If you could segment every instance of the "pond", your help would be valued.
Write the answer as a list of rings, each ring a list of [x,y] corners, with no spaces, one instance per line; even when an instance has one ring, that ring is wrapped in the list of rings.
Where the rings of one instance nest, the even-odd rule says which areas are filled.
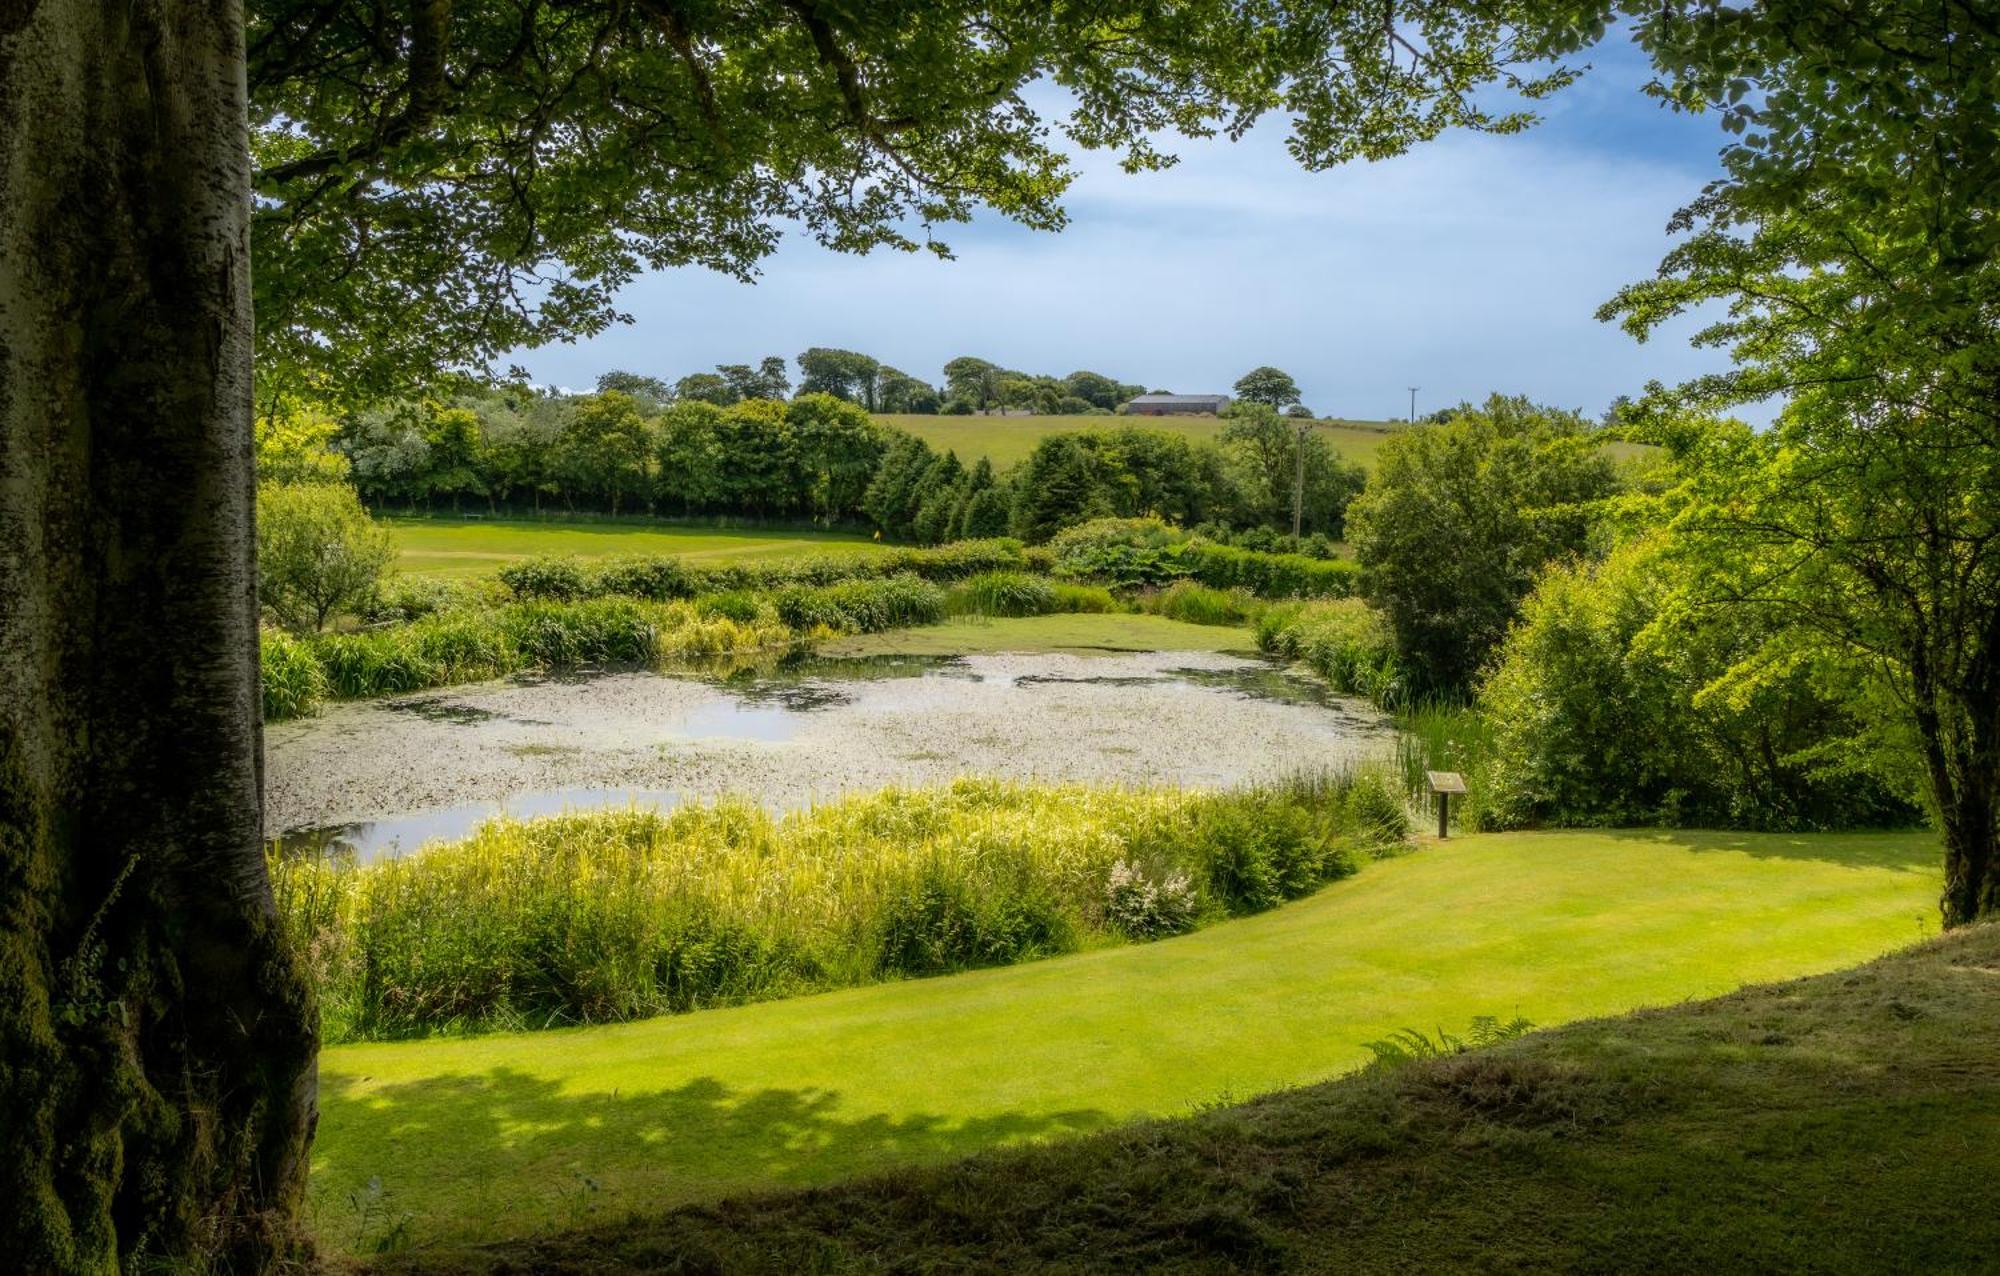
[[[857,789],[940,783],[965,774],[1032,780],[1218,787],[1384,755],[1394,747],[1391,726],[1373,708],[1257,658],[1201,652],[997,654],[942,657],[813,658],[773,670],[722,679],[637,673],[511,680],[401,698],[335,705],[320,716],[267,727],[267,813],[286,846],[301,850],[349,850],[363,858],[402,853],[434,839],[460,837],[495,815],[527,816],[610,806],[660,806],[735,793],[783,810]]]

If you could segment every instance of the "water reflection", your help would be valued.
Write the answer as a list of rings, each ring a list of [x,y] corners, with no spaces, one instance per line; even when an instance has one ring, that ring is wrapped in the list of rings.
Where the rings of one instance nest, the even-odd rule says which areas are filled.
[[[398,856],[432,842],[462,839],[486,822],[502,816],[521,819],[608,808],[635,807],[668,810],[683,800],[678,792],[660,789],[573,787],[518,794],[499,800],[487,800],[413,814],[287,831],[275,840],[282,854],[351,855],[362,861]]]
[[[981,715],[1040,715],[1059,705],[1074,713],[1074,702],[1060,698],[1063,687],[1162,689],[1174,698],[1230,697],[1310,710],[1311,731],[1333,735],[1336,743],[1381,731],[1380,720],[1310,677],[1295,674],[1273,661],[1234,659],[1219,666],[1151,667],[1132,673],[1130,660],[1095,673],[1074,658],[1054,659],[1024,671],[1020,659],[972,661],[960,656],[833,657],[813,655],[725,673],[679,675],[678,681],[707,688],[703,693],[657,701],[651,711],[617,708],[602,716],[552,723],[439,695],[410,696],[384,702],[387,709],[438,724],[467,751],[499,751],[521,760],[556,759],[503,780],[485,779],[489,788],[522,786],[506,796],[373,819],[288,830],[278,840],[284,853],[352,855],[365,860],[405,854],[431,842],[460,839],[497,816],[521,818],[633,805],[665,810],[684,800],[681,790],[620,786],[532,787],[598,777],[576,773],[574,761],[599,750],[640,748],[700,757],[704,741],[783,746],[803,736],[819,715],[838,718],[849,710],[874,723],[937,712],[937,706],[956,704],[976,685]],[[1092,698],[1095,716],[1064,718],[1066,743],[1093,755],[1136,755],[1129,733],[1143,729],[1144,715],[1129,721],[1117,711],[1117,699]],[[991,745],[973,732],[893,755],[907,761],[947,761]],[[1228,781],[1215,764],[1195,766],[1195,782]],[[1162,765],[1151,778],[1180,778],[1187,768]],[[516,681],[589,683],[591,676]],[[828,735],[814,727],[812,747],[819,748]]]

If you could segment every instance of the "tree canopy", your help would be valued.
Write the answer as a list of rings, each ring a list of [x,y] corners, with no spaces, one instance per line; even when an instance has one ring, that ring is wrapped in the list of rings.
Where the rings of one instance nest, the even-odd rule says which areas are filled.
[[[1239,378],[1233,387],[1239,399],[1252,403],[1262,404],[1276,410],[1298,402],[1301,396],[1298,386],[1291,375],[1269,365],[1256,368]]]
[[[1486,106],[1474,90],[1498,82],[1535,97],[1571,78],[1563,68],[1520,69],[1595,27],[1571,14],[1554,21],[1526,0],[1468,6],[1431,0],[1380,7],[1282,0],[1189,0],[1166,14],[1139,0],[1049,6],[1024,0],[881,0],[861,6],[787,0],[690,5],[663,0],[486,0],[451,5],[403,0],[247,0],[260,373],[331,394],[375,395],[443,369],[477,369],[512,348],[592,333],[617,320],[616,290],[644,269],[696,264],[748,279],[788,222],[832,248],[951,251],[939,232],[983,205],[1032,227],[1060,228],[1072,147],[1114,149],[1131,169],[1167,164],[1161,135],[1239,134],[1266,113],[1290,113],[1295,154],[1309,165],[1388,155],[1454,126],[1507,132],[1529,122],[1524,111]],[[1049,110],[1035,84],[1061,90],[1066,106]]]
[[[1725,312],[1695,339],[1731,350],[1732,370],[1652,393],[1625,415],[1636,434],[1668,445],[1682,477],[1665,500],[1674,551],[1694,566],[1676,600],[1686,613],[1727,605],[1761,615],[1767,638],[1717,677],[1709,694],[1741,700],[1806,661],[1838,661],[1854,686],[1877,686],[1898,706],[1919,750],[1947,846],[1944,920],[1954,925],[2000,908],[2000,408],[2000,144],[2000,23],[1989,6],[1897,0],[1839,3],[1775,2],[1712,13],[1703,23],[1653,24],[1643,32],[1670,100],[1719,109],[1735,140],[1723,154],[1723,174],[1675,219],[1687,236],[1667,257],[1657,278],[1627,288],[1602,311],[1641,337],[1696,307],[1718,303]],[[1778,394],[1785,406],[1768,434],[1710,421],[1708,413]]]

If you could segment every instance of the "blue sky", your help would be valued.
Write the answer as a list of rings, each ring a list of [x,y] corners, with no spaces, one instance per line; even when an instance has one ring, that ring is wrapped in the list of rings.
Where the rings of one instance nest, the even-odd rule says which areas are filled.
[[[1240,373],[1267,362],[1292,372],[1317,412],[1364,419],[1404,415],[1415,384],[1419,412],[1500,390],[1598,414],[1616,395],[1721,366],[1723,354],[1688,347],[1689,322],[1639,344],[1592,314],[1622,283],[1651,274],[1668,245],[1666,220],[1715,173],[1723,136],[1714,119],[1672,114],[1642,95],[1644,59],[1617,37],[1591,53],[1592,73],[1542,107],[1545,123],[1513,138],[1453,134],[1394,160],[1305,174],[1283,150],[1283,121],[1268,121],[1241,142],[1181,142],[1182,163],[1162,174],[1124,175],[1107,156],[1083,155],[1067,202],[1072,224],[1059,234],[1031,232],[992,216],[941,232],[957,259],[887,252],[845,257],[792,233],[749,285],[696,268],[658,272],[636,281],[620,297],[633,322],[586,341],[512,355],[538,382],[580,388],[614,366],[674,378],[689,372],[822,345],[857,349],[933,382],[946,359],[969,353],[1028,371],[1060,375],[1082,367],[1177,392],[1225,392]]]

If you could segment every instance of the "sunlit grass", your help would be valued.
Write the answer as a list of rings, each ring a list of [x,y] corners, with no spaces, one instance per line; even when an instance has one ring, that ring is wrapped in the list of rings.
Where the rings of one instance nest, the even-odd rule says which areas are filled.
[[[1934,837],[1921,834],[1809,835],[1566,832],[1469,836],[1378,863],[1309,899],[1158,943],[1108,947],[1022,965],[597,1028],[329,1048],[321,1057],[321,1119],[311,1183],[323,1241],[340,1248],[359,1240],[351,1197],[373,1178],[414,1240],[427,1243],[521,1235],[772,1187],[826,1184],[860,1173],[1158,1116],[1336,1075],[1368,1059],[1365,1043],[1404,1027],[1463,1029],[1474,1015],[1524,1016],[1543,1026],[1727,991],[1750,982],[1838,968],[1912,941],[1934,925],[1939,859]]]
[[[867,532],[802,529],[721,529],[702,526],[679,526],[642,518],[587,520],[420,518],[389,516],[380,520],[389,530],[398,550],[397,568],[407,573],[452,577],[487,576],[508,563],[539,556],[572,555],[589,559],[659,554],[674,554],[699,567],[761,562],[812,554],[877,552],[881,547]]]

